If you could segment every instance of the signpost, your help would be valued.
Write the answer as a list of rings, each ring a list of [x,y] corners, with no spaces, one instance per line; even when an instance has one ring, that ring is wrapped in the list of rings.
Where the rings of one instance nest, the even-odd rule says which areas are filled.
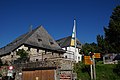
[[[84,56],[84,60],[86,65],[92,65],[93,63],[92,58],[91,60],[90,56]]]
[[[100,58],[100,53],[94,53],[94,58]]]
[[[93,59],[93,65],[94,75],[94,79],[96,80],[96,75],[95,62],[95,58],[100,58],[100,53],[94,53],[93,57],[92,55]]]
[[[90,65],[90,67],[91,79],[93,79],[93,72],[92,67],[93,61],[91,57],[89,56],[84,56],[84,60],[86,65]]]
[[[96,80],[96,76],[95,63],[95,58],[100,58],[100,53],[91,53],[90,51],[90,56],[84,56],[85,65],[90,65],[91,75],[91,79],[93,79],[93,70],[94,72],[94,80]],[[93,65],[93,69],[92,67]]]

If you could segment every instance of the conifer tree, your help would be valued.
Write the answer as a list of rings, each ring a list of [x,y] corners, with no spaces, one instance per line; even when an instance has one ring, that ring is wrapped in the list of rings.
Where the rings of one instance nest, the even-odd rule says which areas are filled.
[[[112,51],[110,52],[120,53],[120,6],[117,6],[114,10],[110,18],[110,19],[108,27],[104,28],[105,34],[105,39],[107,43],[108,41],[108,44],[113,48],[109,49]]]

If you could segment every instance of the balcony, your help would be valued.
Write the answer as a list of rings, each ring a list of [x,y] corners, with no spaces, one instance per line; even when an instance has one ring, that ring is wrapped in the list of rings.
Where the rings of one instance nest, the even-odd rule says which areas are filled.
[[[52,61],[38,61],[34,62],[30,62],[22,63],[14,64],[15,68],[18,69],[16,68],[21,68],[22,70],[35,69],[43,69],[50,68],[48,69],[52,68],[56,69],[58,65],[56,62]]]

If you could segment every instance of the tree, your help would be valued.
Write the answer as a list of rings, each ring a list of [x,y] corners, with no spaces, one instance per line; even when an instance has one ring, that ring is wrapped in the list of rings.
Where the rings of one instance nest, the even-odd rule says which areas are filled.
[[[18,53],[16,54],[20,56],[20,60],[26,60],[24,61],[28,60],[28,54],[24,49],[20,49],[16,52]]]
[[[105,33],[105,39],[107,43],[108,41],[108,45],[109,43],[112,48],[108,50],[111,50],[111,52],[119,53],[120,51],[120,6],[117,6],[114,10],[110,18],[109,24],[107,28],[106,26],[104,29]]]
[[[97,51],[103,54],[110,52],[109,51],[110,46],[109,45],[105,40],[103,36],[104,35],[97,35]]]
[[[96,43],[92,43],[90,44],[86,43],[82,46],[81,53],[82,51],[85,55],[89,55],[89,52],[97,52],[97,44]]]

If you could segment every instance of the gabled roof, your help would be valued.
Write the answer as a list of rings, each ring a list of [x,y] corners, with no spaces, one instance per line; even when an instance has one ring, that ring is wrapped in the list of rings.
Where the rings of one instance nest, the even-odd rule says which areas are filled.
[[[72,46],[69,44],[71,44],[71,40],[72,36],[67,36],[69,37],[62,38],[58,40],[55,41],[59,44],[59,45],[61,48],[68,47]],[[79,48],[83,47],[82,46],[79,40],[77,38],[76,40],[77,46],[75,47]]]
[[[113,60],[113,61],[118,60],[120,60],[120,54],[117,54]]]
[[[61,48],[56,42],[48,33],[42,26],[40,26],[35,29],[26,33],[27,34],[24,34],[15,39],[15,40],[4,47],[2,48],[0,48],[0,55],[3,55],[8,54],[8,53],[13,51],[19,47],[24,44],[27,45],[36,47],[40,48],[45,49],[56,51],[62,51],[63,53],[63,50]]]

